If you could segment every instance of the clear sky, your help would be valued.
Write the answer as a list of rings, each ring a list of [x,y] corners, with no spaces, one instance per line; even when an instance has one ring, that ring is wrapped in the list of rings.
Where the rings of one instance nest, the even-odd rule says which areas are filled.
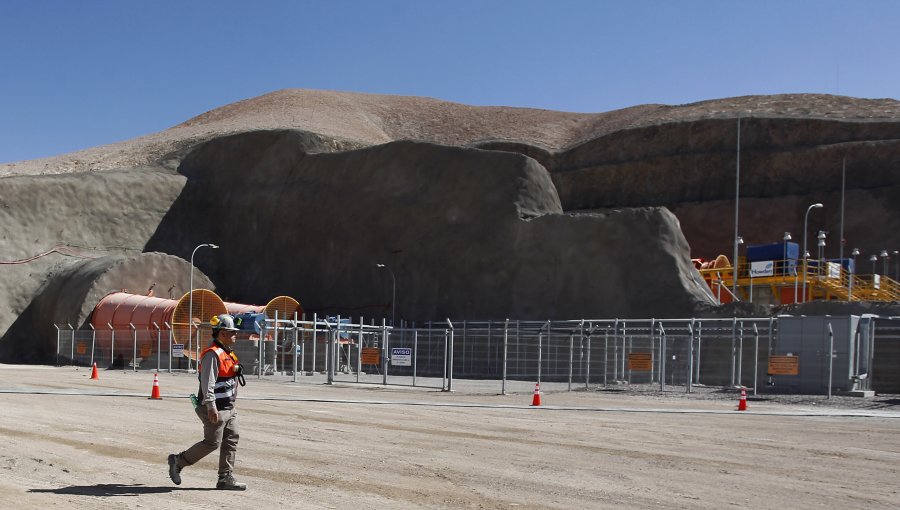
[[[0,0],[0,163],[44,157],[119,141],[163,130],[208,110],[283,88],[304,88],[424,96],[475,105],[519,106],[582,112],[601,112],[647,103],[681,104],[702,100],[753,94],[792,93],[829,93],[870,98],[900,98],[900,1],[890,0],[707,0],[318,0]]]

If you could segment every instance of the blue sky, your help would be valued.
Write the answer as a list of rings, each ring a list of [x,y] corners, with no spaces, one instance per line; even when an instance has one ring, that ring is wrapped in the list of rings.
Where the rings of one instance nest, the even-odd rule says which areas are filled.
[[[423,0],[236,1],[232,0],[0,0],[0,163],[44,157],[119,141],[163,130],[210,109],[286,87],[424,96],[476,105],[518,106],[582,112],[601,112],[647,103],[679,104],[738,95],[810,92],[873,98],[900,97],[900,2],[891,0],[781,1]]]

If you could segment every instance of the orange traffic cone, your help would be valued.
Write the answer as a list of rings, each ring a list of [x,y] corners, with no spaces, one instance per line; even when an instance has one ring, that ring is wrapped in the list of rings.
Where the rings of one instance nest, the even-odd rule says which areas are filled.
[[[539,387],[539,383],[536,383],[533,398],[532,406],[540,406],[541,404],[541,399]]]
[[[153,386],[151,394],[150,399],[161,399],[158,378],[158,374],[154,374]]]
[[[92,367],[92,371],[90,379],[94,380],[98,380],[99,378],[96,363],[93,363]]]
[[[741,390],[740,398],[737,410],[740,411],[746,411],[747,409],[746,390],[746,388],[742,387]]]

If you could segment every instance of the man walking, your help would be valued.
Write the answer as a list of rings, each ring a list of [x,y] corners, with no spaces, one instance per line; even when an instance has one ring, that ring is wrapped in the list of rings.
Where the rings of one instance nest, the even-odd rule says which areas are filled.
[[[236,329],[232,315],[223,314],[211,319],[213,343],[201,354],[199,375],[200,383],[198,394],[198,404],[194,410],[203,424],[204,438],[183,452],[168,455],[169,476],[176,485],[180,485],[181,477],[180,473],[183,468],[194,464],[217,449],[220,449],[217,489],[230,490],[246,490],[246,484],[235,481],[233,474],[237,446],[239,438],[235,405],[239,380],[243,386],[243,378],[237,356],[232,349],[236,341]]]

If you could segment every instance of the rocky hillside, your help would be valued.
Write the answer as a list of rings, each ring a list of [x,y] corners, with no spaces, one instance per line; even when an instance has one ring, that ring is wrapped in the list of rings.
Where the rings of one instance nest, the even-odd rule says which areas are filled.
[[[445,317],[530,319],[629,316],[669,316],[708,310],[709,298],[687,260],[732,251],[737,131],[741,125],[740,231],[749,244],[777,242],[786,230],[800,240],[805,206],[819,200],[827,206],[810,217],[809,231],[829,230],[829,256],[837,256],[842,164],[846,160],[845,240],[865,253],[900,247],[900,210],[895,199],[900,183],[900,103],[894,99],[871,100],[822,95],[750,96],[675,106],[645,105],[607,113],[586,114],[503,107],[476,107],[423,98],[301,90],[283,90],[213,110],[160,133],[58,157],[0,165],[0,221],[3,225],[0,288],[6,306],[0,310],[0,334],[9,343],[8,328],[57,273],[86,257],[157,251],[187,259],[197,243],[216,242],[224,247],[196,261],[220,292],[237,301],[260,302],[279,292],[297,297],[307,310],[371,317],[390,315],[390,281],[373,264],[386,262],[397,274],[397,318],[420,321]]]

